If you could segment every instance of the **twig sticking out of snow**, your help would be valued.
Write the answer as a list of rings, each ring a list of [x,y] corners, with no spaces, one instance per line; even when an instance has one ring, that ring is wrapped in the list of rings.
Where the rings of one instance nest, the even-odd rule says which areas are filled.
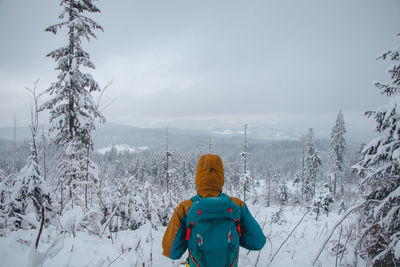
[[[45,220],[44,213],[45,213],[44,209],[44,205],[42,205],[41,208],[41,215],[42,215],[40,228],[36,240],[35,245],[31,250],[28,260],[27,266],[29,267],[42,266],[42,265],[45,260],[47,256],[47,253],[41,253],[37,251],[40,239],[41,234],[43,230],[44,220]]]
[[[118,256],[107,265],[107,267],[109,267],[119,259],[123,254],[123,252],[121,252]]]
[[[271,248],[269,257],[267,258],[271,258],[272,252],[273,252],[273,248],[272,243],[269,237],[267,236],[266,235],[267,240],[270,245]],[[259,261],[261,254],[262,250],[261,249],[258,253],[255,264],[254,265],[254,266],[258,266]]]
[[[45,209],[43,204],[41,207],[41,214],[42,218],[41,219],[41,223],[37,238],[35,244],[35,249],[37,250],[41,234],[43,229],[45,217]]]
[[[355,244],[356,244],[353,248],[353,250],[351,254],[352,256],[352,266],[356,267],[358,263],[357,252],[358,249],[361,243],[361,242],[365,236],[374,226],[373,224],[372,224],[361,233],[360,237],[356,240]]]
[[[272,248],[272,243],[269,237],[266,235],[267,240],[271,247],[271,249],[269,257],[270,258],[272,254],[273,246]],[[261,249],[258,253],[255,264],[253,265],[256,266],[257,266],[260,258],[261,252],[262,251]],[[264,230],[266,223],[266,218],[265,218],[262,225],[262,229],[264,232]],[[256,213],[257,214],[258,214],[259,208]]]
[[[313,260],[312,263],[313,267],[314,266],[326,245],[332,236],[336,229],[352,212],[360,208],[366,204],[366,202],[361,203],[363,204],[359,204],[352,207],[339,219],[333,227],[328,235],[325,239],[316,255]]]
[[[340,253],[339,253],[341,238],[343,230],[343,226],[340,227],[339,241],[338,239],[337,249],[335,255],[336,253],[335,258],[335,267],[337,267],[338,263],[338,257]]]
[[[349,241],[352,236],[354,230],[356,226],[354,225],[350,230],[347,235],[347,237],[346,241],[344,245],[344,247],[346,247]],[[344,256],[345,250],[346,249],[343,249],[341,255],[339,263],[341,263]]]
[[[308,209],[304,214],[301,219],[297,224],[292,230],[287,237],[281,244],[280,246],[276,251],[268,263],[267,266],[270,266],[272,262],[274,259],[274,258],[282,247],[287,241],[293,233],[301,223],[305,217],[311,210],[309,207]]]

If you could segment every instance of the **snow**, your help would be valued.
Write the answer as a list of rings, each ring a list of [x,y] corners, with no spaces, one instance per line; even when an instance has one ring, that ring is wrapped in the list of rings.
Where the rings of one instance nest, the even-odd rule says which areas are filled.
[[[400,241],[398,241],[395,246],[394,249],[394,254],[397,259],[400,259]]]
[[[37,220],[36,218],[36,214],[33,212],[32,212],[25,215],[18,215],[24,220],[22,221],[26,221],[29,224],[37,228],[39,228],[40,224]]]
[[[234,131],[230,130],[222,130],[220,131],[216,131],[212,132],[215,134],[224,135],[229,135],[236,134]]]
[[[399,148],[395,150],[394,149],[392,156],[393,160],[398,160],[399,162],[400,158],[400,148]]]
[[[0,266],[27,266],[28,262],[32,266],[39,266],[32,264],[34,256],[38,262],[46,257],[43,267],[52,266],[74,266],[78,267],[83,266],[108,266],[110,265],[123,267],[127,266],[142,266],[142,262],[148,267],[150,263],[150,252],[152,248],[154,257],[153,262],[153,266],[169,266],[170,260],[161,255],[162,251],[161,244],[162,235],[165,229],[164,227],[158,231],[150,231],[149,225],[146,225],[139,230],[135,231],[121,231],[112,240],[109,238],[103,238],[83,232],[76,233],[76,237],[69,234],[65,234],[65,240],[62,235],[59,242],[48,244],[51,239],[56,239],[58,234],[54,231],[46,231],[42,234],[49,237],[41,240],[38,250],[47,252],[36,252],[32,250],[37,233],[33,230],[21,230],[13,232],[9,232],[0,239],[0,256],[2,259]],[[26,239],[21,240],[21,236],[26,236]]]
[[[32,264],[35,259],[37,263],[43,260],[43,266],[94,266],[98,267],[105,266],[176,266],[187,258],[186,253],[180,260],[172,261],[162,255],[161,241],[166,227],[161,227],[157,230],[151,229],[149,222],[135,231],[130,230],[113,233],[112,238],[106,235],[102,238],[96,235],[91,235],[86,231],[76,232],[75,236],[69,232],[62,234],[54,227],[44,229],[37,252],[33,248],[37,234],[37,230],[3,231],[0,240],[0,256],[2,260],[0,266],[41,266]],[[295,230],[295,227],[306,212],[306,208],[296,207],[283,207],[279,223],[271,220],[281,207],[264,207],[256,205],[249,205],[250,210],[262,227],[265,234],[268,238],[265,247],[260,251],[249,251],[245,249],[240,249],[239,266],[243,267],[258,266],[266,266],[270,259],[290,233],[294,229],[293,233],[278,252],[270,266],[311,266],[311,262],[326,236],[331,232],[333,227],[342,216],[338,214],[331,213],[327,216],[320,216],[319,220],[315,221],[315,214],[309,213]],[[332,251],[339,237],[340,230],[336,229],[331,240],[323,251],[317,262],[317,266],[334,266],[336,258]],[[64,227],[73,225],[80,215],[79,209],[75,209],[64,216]],[[341,264],[347,264],[346,257],[348,252],[345,251]],[[400,247],[399,242],[396,247],[397,256],[399,253]],[[348,228],[350,220],[346,219],[344,225]],[[342,241],[346,238],[343,230]],[[340,254],[338,259],[340,263]]]
[[[60,218],[60,222],[63,229],[69,232],[73,232],[75,228],[77,228],[78,225],[82,217],[83,217],[83,213],[82,209],[78,206],[71,210],[65,212],[63,216]]]
[[[104,154],[111,151],[113,147],[115,148],[117,152],[122,152],[127,151],[131,153],[133,153],[139,151],[147,150],[149,148],[146,146],[136,147],[132,147],[126,144],[118,144],[120,145],[115,145],[108,147],[101,148],[96,150],[98,153],[103,154]]]

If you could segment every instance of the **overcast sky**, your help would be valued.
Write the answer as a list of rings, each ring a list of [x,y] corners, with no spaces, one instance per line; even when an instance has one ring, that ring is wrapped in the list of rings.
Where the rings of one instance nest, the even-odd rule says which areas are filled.
[[[102,86],[113,80],[102,99],[107,101],[116,100],[103,111],[108,121],[139,126],[197,127],[240,125],[245,122],[285,128],[287,130],[314,127],[316,131],[330,129],[334,123],[338,109],[342,110],[348,127],[374,128],[374,122],[363,117],[363,112],[388,102],[373,85],[374,80],[388,81],[388,62],[375,60],[383,51],[398,46],[400,39],[396,35],[400,30],[400,1],[396,0],[279,0],[240,0],[204,0],[200,1],[178,0],[101,0],[96,3],[103,13],[91,16],[104,27],[104,32],[97,32],[98,39],[84,44],[96,66],[92,73]],[[57,35],[44,32],[45,27],[59,22],[58,18],[61,8],[56,0],[0,0],[0,126],[12,126],[15,113],[18,126],[28,125],[31,102],[24,88],[31,87],[36,79],[40,79],[39,90],[44,90],[56,79],[55,62],[45,54],[66,43],[65,31]]]

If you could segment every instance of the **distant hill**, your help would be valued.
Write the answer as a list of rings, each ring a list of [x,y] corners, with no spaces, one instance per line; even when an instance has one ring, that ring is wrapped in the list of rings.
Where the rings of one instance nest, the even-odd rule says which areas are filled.
[[[152,150],[164,150],[166,142],[166,128],[157,128],[153,129],[147,128],[141,128],[110,123],[106,123],[106,124],[99,126],[95,135],[95,145],[96,149],[107,147],[118,144],[126,144],[132,147],[147,147]],[[168,142],[171,149],[178,150],[186,150],[187,148],[205,150],[208,148],[208,138],[210,134],[204,131],[169,128],[168,131]],[[213,136],[214,143],[217,139],[220,143],[222,139],[226,140],[223,143],[227,141],[235,143],[242,139],[241,135],[225,135],[221,136]]]
[[[98,126],[94,136],[95,145],[95,149],[99,149],[112,146],[125,144],[131,147],[147,147],[151,150],[164,150],[166,141],[166,128],[142,128],[112,123],[106,123]],[[168,140],[170,148],[176,150],[195,150],[206,151],[208,148],[208,139],[211,135],[213,141],[216,146],[234,146],[236,150],[243,145],[243,127],[238,127],[235,129],[214,128],[206,130],[183,129],[169,128]],[[257,125],[249,127],[248,134],[249,142],[261,144],[277,141],[290,140],[297,142],[302,134],[306,133],[306,128],[304,133],[290,133],[277,129]],[[22,141],[30,138],[30,131],[28,127],[16,127],[16,133],[17,141]],[[0,130],[0,139],[9,140],[13,140],[14,136],[14,131],[13,127],[2,127]],[[321,140],[329,138],[329,131],[322,136],[325,138],[316,137]],[[360,143],[349,140],[349,144],[357,145]],[[324,146],[328,142],[320,141]]]
[[[200,155],[209,152],[209,136],[212,135],[212,152],[221,155],[226,161],[231,163],[240,160],[243,149],[244,137],[240,128],[236,129],[212,129],[208,131],[168,128],[168,138],[169,150],[182,154]],[[105,153],[110,150],[114,146],[117,151],[146,151],[160,153],[165,152],[166,136],[166,128],[159,128],[151,129],[108,123],[99,126],[95,133],[94,139],[95,143],[95,149],[100,155]],[[255,138],[262,135],[260,130],[258,136],[252,127],[248,136],[248,150],[250,161],[260,165],[252,167],[263,169],[267,168],[272,168],[281,173],[287,173],[294,169],[300,168],[302,155],[302,145],[299,139],[295,139],[283,138],[279,139]],[[0,154],[5,158],[13,153],[13,130],[10,126],[8,129],[0,128]],[[328,163],[328,153],[330,141],[328,138],[316,138],[316,144],[325,165]],[[26,143],[18,142],[17,146],[21,156],[19,156],[21,168],[26,163],[27,147]],[[17,135],[18,141],[29,138],[29,128],[17,128]],[[349,158],[359,150],[359,144],[348,142],[346,149]],[[0,169],[5,167],[11,164],[12,159],[9,159],[7,164],[0,162]]]

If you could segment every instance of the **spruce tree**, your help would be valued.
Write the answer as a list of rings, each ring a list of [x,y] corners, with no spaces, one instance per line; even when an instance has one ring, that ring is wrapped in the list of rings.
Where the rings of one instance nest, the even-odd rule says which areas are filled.
[[[344,162],[345,151],[346,141],[344,136],[346,132],[344,120],[344,116],[340,110],[337,115],[336,122],[334,126],[331,130],[331,139],[329,155],[330,161],[330,170],[332,178],[331,184],[333,196],[336,196],[337,192],[337,188],[338,182],[340,185],[340,194],[342,197],[344,187],[343,186]]]
[[[36,213],[36,219],[40,220],[41,214],[41,208],[43,204],[47,210],[51,210],[51,205],[50,192],[47,185],[42,177],[39,162],[38,144],[37,140],[39,132],[39,122],[38,99],[41,96],[36,94],[36,89],[38,81],[36,81],[33,90],[27,88],[34,101],[34,108],[31,114],[31,121],[29,126],[31,131],[31,141],[29,145],[29,154],[26,166],[22,169],[13,182],[7,208],[9,217],[13,219],[14,226],[18,229],[21,225],[21,223],[24,216],[29,213]]]
[[[63,164],[59,166],[62,176],[61,183],[68,183],[69,189],[69,198],[73,200],[73,190],[81,183],[87,184],[88,172],[93,173],[89,156],[93,146],[93,140],[91,134],[94,129],[94,122],[97,118],[104,122],[104,118],[92,97],[92,93],[101,91],[100,87],[90,73],[84,73],[80,70],[84,67],[94,69],[94,65],[90,59],[89,53],[82,49],[82,39],[89,40],[96,37],[94,30],[103,30],[101,26],[83,13],[97,13],[101,11],[93,4],[94,0],[62,0],[59,4],[64,8],[59,18],[63,21],[44,29],[56,35],[60,29],[66,28],[68,37],[67,44],[51,52],[47,56],[52,58],[57,62],[58,78],[46,91],[50,96],[50,100],[42,105],[41,110],[50,110],[50,131],[56,145],[64,146],[65,150],[64,158],[59,161]]]
[[[7,227],[8,221],[7,203],[9,196],[10,192],[8,184],[6,179],[4,175],[4,171],[0,168],[0,221],[0,228],[2,229]]]
[[[328,217],[328,214],[331,208],[330,207],[333,202],[333,198],[331,194],[330,189],[328,184],[325,184],[324,187],[319,189],[317,193],[314,197],[312,203],[313,210],[316,214],[316,218],[314,219],[318,220],[318,218],[322,210]]]
[[[240,152],[243,160],[243,172],[240,177],[240,184],[242,189],[243,195],[243,201],[247,201],[246,194],[246,193],[250,193],[252,188],[253,180],[250,171],[248,167],[248,149],[247,130],[248,124],[244,124],[244,151]]]
[[[390,75],[390,81],[386,83],[376,82],[375,85],[383,94],[389,97],[389,103],[380,107],[374,111],[367,111],[366,116],[374,118],[377,124],[376,129],[379,136],[366,145],[362,152],[362,158],[358,164],[354,166],[358,173],[361,179],[360,184],[360,191],[363,197],[369,201],[362,218],[361,230],[364,234],[362,245],[362,249],[374,266],[400,266],[400,260],[399,250],[400,242],[400,128],[400,48],[385,52],[379,59],[390,60],[393,64],[388,71]]]
[[[305,168],[303,186],[303,191],[306,197],[306,201],[310,201],[314,197],[316,188],[316,182],[319,168],[322,163],[317,150],[316,150],[314,138],[314,132],[312,128],[310,128],[308,133],[305,138],[306,143],[306,147]]]

